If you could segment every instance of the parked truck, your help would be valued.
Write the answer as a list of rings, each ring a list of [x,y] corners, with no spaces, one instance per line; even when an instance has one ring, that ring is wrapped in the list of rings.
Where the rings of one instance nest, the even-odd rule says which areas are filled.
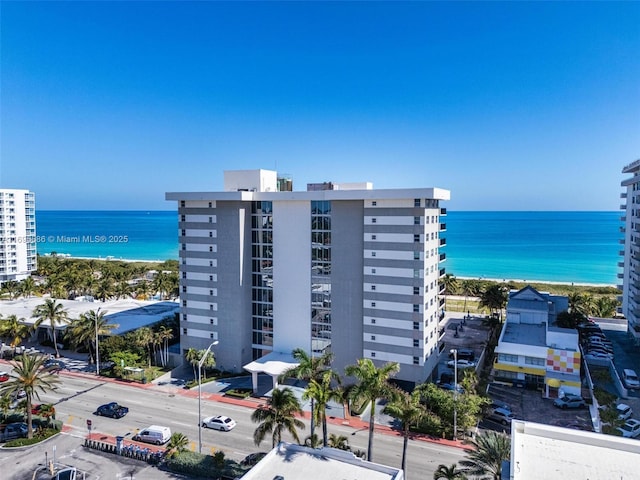
[[[27,436],[28,431],[26,423],[11,423],[6,425],[0,425],[0,442],[4,442],[20,438],[28,437]]]

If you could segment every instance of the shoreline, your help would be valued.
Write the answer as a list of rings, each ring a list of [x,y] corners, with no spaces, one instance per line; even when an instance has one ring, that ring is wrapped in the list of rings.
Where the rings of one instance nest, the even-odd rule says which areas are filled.
[[[487,281],[501,283],[513,282],[514,283],[537,284],[562,285],[569,286],[592,287],[608,287],[617,288],[616,284],[596,283],[561,281],[553,281],[529,279],[521,279],[509,278],[503,279],[484,277],[474,277],[456,276],[452,274],[456,279],[465,280],[472,280]]]
[[[74,256],[69,254],[59,253],[55,256],[48,254],[41,254],[42,257],[52,258],[71,259],[104,261],[108,262],[111,261],[120,261],[130,263],[162,263],[175,259],[155,260],[127,259],[121,257],[117,258],[115,256],[99,257],[94,257]],[[176,258],[175,261],[179,261]]]

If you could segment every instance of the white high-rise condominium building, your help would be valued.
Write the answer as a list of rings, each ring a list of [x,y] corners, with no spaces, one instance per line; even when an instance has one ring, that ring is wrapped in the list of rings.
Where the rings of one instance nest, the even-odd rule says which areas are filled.
[[[623,284],[619,287],[622,291],[622,312],[628,320],[628,330],[638,343],[640,343],[640,159],[624,167],[622,171],[623,174],[631,174],[632,176],[622,181],[622,186],[626,188],[620,196],[627,201],[619,207],[624,211],[622,216],[624,237],[621,241],[624,249],[619,252],[623,258],[619,265],[623,268],[623,272],[617,275],[623,279]]]
[[[37,268],[36,257],[35,214],[35,194],[27,190],[17,189],[0,189],[0,283],[12,280],[21,280],[27,277]]]
[[[437,188],[374,190],[370,184],[309,184],[306,191],[293,191],[290,178],[280,178],[273,170],[225,171],[223,192],[167,193],[166,198],[178,202],[181,281],[181,347],[202,349],[219,340],[214,349],[218,366],[236,372],[251,362],[288,355],[298,346],[313,354],[331,350],[334,356],[333,368],[338,371],[362,358],[371,358],[377,365],[393,360],[401,365],[397,379],[421,383],[430,376],[438,360],[438,324],[444,305],[438,280],[444,273],[441,263],[445,260],[442,216],[447,212],[439,203],[450,198],[449,191]]]

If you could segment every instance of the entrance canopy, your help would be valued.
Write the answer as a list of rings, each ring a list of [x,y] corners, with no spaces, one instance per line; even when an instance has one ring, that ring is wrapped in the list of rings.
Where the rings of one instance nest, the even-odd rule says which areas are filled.
[[[273,385],[274,390],[278,385],[278,377],[286,371],[298,366],[299,362],[294,359],[291,353],[272,352],[243,366],[243,368],[252,373],[252,382],[253,392],[256,393],[258,386],[258,373],[266,373],[272,377]]]

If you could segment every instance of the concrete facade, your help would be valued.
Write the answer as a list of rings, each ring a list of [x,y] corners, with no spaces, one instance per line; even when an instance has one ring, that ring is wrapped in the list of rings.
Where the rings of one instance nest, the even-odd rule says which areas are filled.
[[[35,195],[31,191],[20,189],[0,189],[0,284],[7,281],[19,281],[26,278],[37,269],[35,211]]]
[[[623,269],[618,275],[621,283],[618,287],[622,292],[621,300],[622,304],[622,314],[628,319],[628,330],[635,340],[636,344],[640,344],[640,159],[622,168],[622,173],[632,177],[624,179],[621,185],[625,189],[620,196],[624,202],[620,207],[623,212],[621,219],[624,225],[621,229],[624,235],[620,242],[622,246],[620,252],[621,260],[617,265]]]
[[[340,371],[360,358],[369,358],[379,365],[389,361],[401,363],[399,379],[414,382],[426,381],[437,362],[437,324],[444,307],[438,280],[445,273],[442,267],[445,224],[440,221],[446,210],[440,207],[440,202],[449,199],[449,191],[435,188],[375,190],[368,183],[354,184],[322,183],[302,192],[278,191],[279,180],[276,172],[256,171],[225,172],[225,192],[167,193],[166,198],[178,202],[181,273],[181,343],[183,350],[190,348],[204,349],[216,339],[220,342],[214,349],[218,365],[236,371],[246,364],[272,353],[288,353],[298,347],[317,354],[328,350],[334,354],[334,369]]]

